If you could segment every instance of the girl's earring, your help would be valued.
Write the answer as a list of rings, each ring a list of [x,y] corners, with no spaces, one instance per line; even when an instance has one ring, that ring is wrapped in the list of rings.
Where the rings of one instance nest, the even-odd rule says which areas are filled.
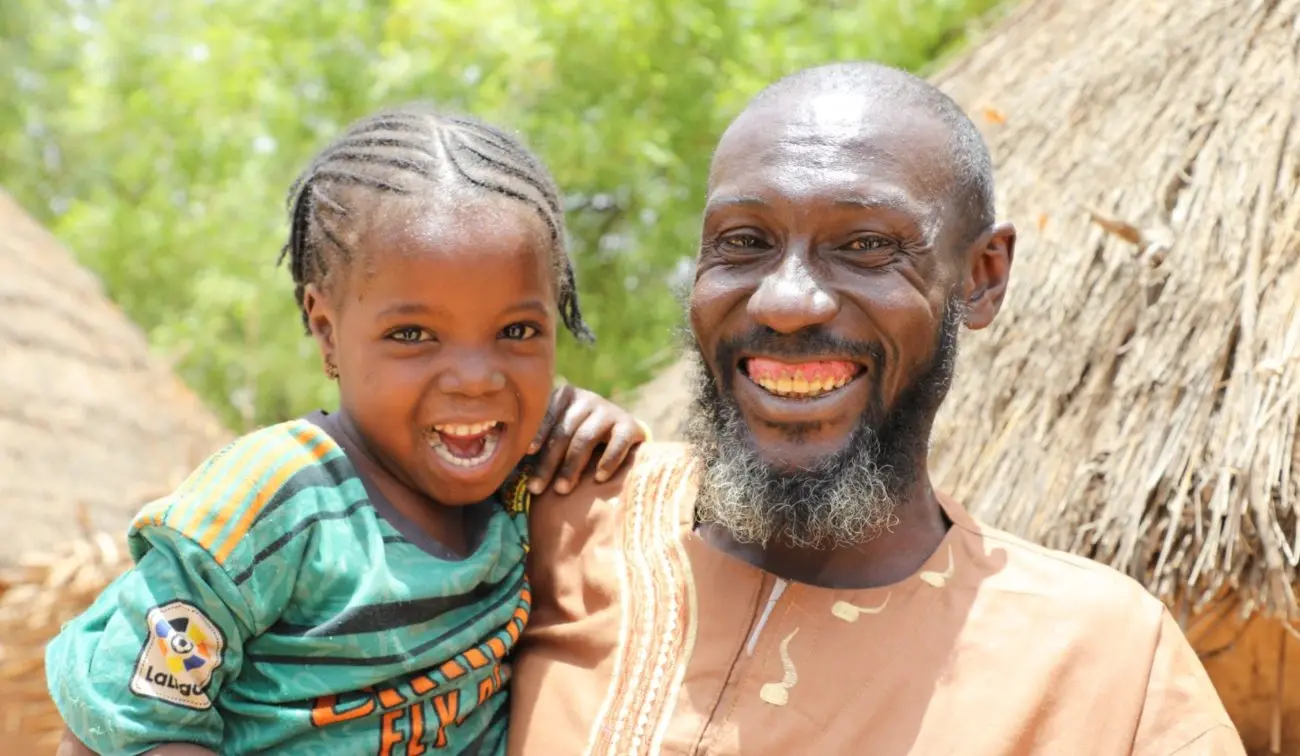
[[[325,373],[330,380],[337,380],[339,376],[339,371],[332,359],[327,358],[325,362]]]

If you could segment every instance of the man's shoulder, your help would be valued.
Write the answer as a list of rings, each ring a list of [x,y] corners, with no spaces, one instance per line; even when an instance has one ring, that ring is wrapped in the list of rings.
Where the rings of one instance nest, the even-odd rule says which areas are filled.
[[[550,491],[534,499],[529,510],[530,551],[528,557],[528,574],[533,590],[533,611],[525,638],[535,643],[547,637],[547,628],[579,622],[594,623],[581,625],[587,653],[618,638],[617,609],[624,586],[621,568],[629,554],[644,555],[646,549],[665,546],[689,532],[691,502],[686,499],[691,459],[688,446],[666,443],[647,443],[638,448],[615,477],[600,483],[587,476],[567,496]],[[521,646],[522,659],[528,658],[527,646]]]
[[[633,499],[645,499],[670,493],[689,482],[693,459],[688,445],[676,442],[651,442],[640,445],[631,453],[617,474],[603,482],[596,481],[591,474],[584,475],[571,493],[559,494],[552,489],[534,498],[531,508],[530,520],[537,526],[545,527],[583,517],[590,513],[623,506]]]
[[[1104,689],[1107,698],[1097,711],[1109,709],[1117,718],[1132,717],[1134,753],[1241,753],[1239,740],[1198,657],[1165,605],[1134,578],[1101,562],[1034,543],[967,518],[958,523],[966,552],[979,566],[978,589],[983,631],[998,639],[1010,639],[1008,659],[1029,669],[1035,665],[1050,677],[1057,692],[1076,691],[1083,701]],[[1088,709],[1075,701],[1070,708]]]
[[[988,587],[1000,592],[1031,597],[1050,611],[1061,609],[1082,620],[1102,624],[1121,617],[1127,622],[1137,620],[1155,630],[1164,606],[1135,579],[1110,566],[1086,557],[1037,544],[1015,535],[974,521],[957,525],[966,531],[966,538],[973,542],[989,568],[985,581]]]
[[[689,505],[680,498],[689,491],[693,461],[689,446],[679,443],[645,443],[632,452],[619,472],[608,480],[597,483],[590,474],[584,475],[575,489],[566,495],[550,490],[534,499],[530,507],[529,526],[534,561],[555,559],[563,561],[563,557],[589,546],[613,545],[621,540],[627,513],[631,511],[643,514],[654,513],[661,524],[668,525],[689,513]]]

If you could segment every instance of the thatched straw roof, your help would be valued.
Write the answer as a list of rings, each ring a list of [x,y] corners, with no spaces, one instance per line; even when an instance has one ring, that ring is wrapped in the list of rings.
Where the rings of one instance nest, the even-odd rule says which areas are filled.
[[[966,340],[961,380],[936,431],[936,473],[979,517],[1047,544],[1084,553],[1144,579],[1150,589],[1171,604],[1207,602],[1229,588],[1251,608],[1284,615],[1295,612],[1295,567],[1300,555],[1297,422],[1300,417],[1300,17],[1300,0],[1225,3],[1218,0],[1148,0],[1144,2],[1040,2],[1026,7],[1016,20],[938,78],[939,84],[975,111],[1000,114],[985,130],[997,160],[1002,214],[1019,221],[1023,234],[1008,310],[989,333]]]
[[[54,754],[63,728],[62,720],[48,694],[44,672],[45,644],[68,622],[85,610],[105,587],[132,564],[120,534],[112,535],[102,532],[82,539],[73,532],[65,543],[23,555],[16,566],[0,568],[0,744],[0,752],[8,754]]]
[[[149,498],[165,493],[226,438],[226,432],[165,366],[152,359],[142,333],[106,299],[97,281],[79,266],[57,241],[24,213],[8,195],[0,191],[0,534],[0,564],[12,562],[20,552],[40,549],[78,535],[82,511],[90,528],[124,533],[132,513]]]
[[[994,155],[999,183],[999,215],[1017,222],[1021,234],[1009,298],[994,328],[964,337],[957,383],[935,430],[935,479],[985,521],[1045,544],[1097,558],[1137,577],[1168,604],[1191,610],[1230,593],[1243,609],[1284,616],[1298,611],[1293,589],[1300,552],[1300,447],[1296,440],[1300,411],[1300,0],[1223,2],[1219,0],[1029,0],[975,48],[934,78],[980,122]],[[658,417],[658,435],[673,433],[686,403],[659,400],[677,413]]]

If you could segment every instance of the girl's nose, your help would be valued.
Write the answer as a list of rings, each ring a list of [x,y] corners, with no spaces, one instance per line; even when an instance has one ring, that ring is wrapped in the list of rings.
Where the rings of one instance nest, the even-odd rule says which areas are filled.
[[[450,369],[446,371],[438,378],[438,389],[445,393],[469,396],[480,396],[503,390],[506,385],[506,379],[503,373],[485,362],[478,360],[460,360]]]

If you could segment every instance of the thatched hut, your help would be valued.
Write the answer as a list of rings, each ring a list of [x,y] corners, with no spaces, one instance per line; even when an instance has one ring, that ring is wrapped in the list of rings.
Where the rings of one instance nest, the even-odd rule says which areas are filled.
[[[1214,0],[1150,0],[1144,3],[1046,2],[1031,4],[984,44],[940,75],[937,82],[974,111],[999,114],[985,131],[997,158],[1003,213],[1022,222],[1023,240],[1007,313],[988,334],[968,339],[961,369],[970,377],[955,389],[936,435],[937,475],[982,518],[1043,543],[1085,554],[1137,577],[1182,617],[1251,748],[1300,754],[1300,635],[1290,624],[1300,620],[1294,589],[1300,549],[1300,206],[1300,0],[1225,3]]]
[[[26,215],[8,195],[0,191],[0,533],[0,563],[11,562],[21,550],[39,549],[66,540],[77,511],[84,508],[91,527],[119,530],[145,497],[178,481],[228,436],[220,424],[165,366],[152,357],[143,334],[105,296],[97,280],[77,264],[49,233]]]
[[[1176,611],[1199,649],[1246,741],[1255,752],[1300,753],[1300,632],[1294,587],[1300,552],[1300,169],[1300,0],[1223,2],[1219,0],[1029,0],[976,46],[933,78],[981,121],[998,169],[1000,214],[1017,222],[1021,235],[1009,298],[995,328],[964,339],[959,378],[935,432],[935,477],[986,522],[1110,564],[1137,578]],[[675,432],[686,402],[647,396],[659,436]]]
[[[63,622],[80,611],[128,563],[121,540],[132,513],[148,499],[171,488],[230,436],[168,369],[151,357],[143,334],[105,298],[99,284],[49,234],[23,212],[8,195],[0,191],[0,534],[0,696],[0,751],[7,753],[50,753],[57,722],[45,696],[42,659],[44,644]]]

